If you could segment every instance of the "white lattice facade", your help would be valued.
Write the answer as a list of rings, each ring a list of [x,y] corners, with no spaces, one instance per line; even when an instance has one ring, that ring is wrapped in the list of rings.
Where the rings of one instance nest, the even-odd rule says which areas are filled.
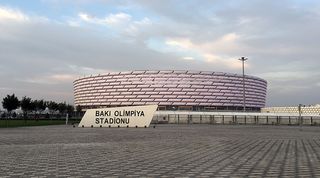
[[[179,109],[196,110],[210,108],[215,108],[218,110],[241,110],[243,106],[243,79],[241,75],[227,73],[202,71],[176,71],[172,70],[164,71],[147,71],[134,71],[110,73],[81,78],[74,81],[74,86],[75,104],[86,108],[109,107],[124,106],[147,105],[157,105],[161,108],[168,109]],[[245,75],[245,90],[246,106],[247,110],[260,110],[260,108],[265,106],[267,82],[257,77]]]
[[[266,113],[299,113],[298,105],[294,107],[271,107],[261,108],[261,112]],[[302,114],[320,114],[320,105],[316,105],[314,106],[309,106],[301,107],[301,110]]]

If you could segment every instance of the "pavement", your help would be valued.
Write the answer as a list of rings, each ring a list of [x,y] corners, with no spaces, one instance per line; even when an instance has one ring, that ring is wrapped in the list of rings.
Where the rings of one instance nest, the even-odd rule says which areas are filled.
[[[294,126],[232,125],[208,125],[204,124],[182,125],[158,125],[154,128],[80,128],[62,125],[58,126],[25,127],[17,128],[0,128],[0,177],[291,177],[320,177],[320,127],[309,127],[305,126],[301,128]]]

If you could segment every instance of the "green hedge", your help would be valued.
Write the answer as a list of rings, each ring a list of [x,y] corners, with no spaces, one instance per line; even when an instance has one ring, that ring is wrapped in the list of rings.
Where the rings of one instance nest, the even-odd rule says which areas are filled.
[[[8,119],[6,120],[0,120],[0,128],[12,127],[16,127],[33,126],[37,126],[54,125],[60,125],[65,124],[65,120],[31,120],[18,120]],[[69,123],[72,123],[72,121],[69,121]]]

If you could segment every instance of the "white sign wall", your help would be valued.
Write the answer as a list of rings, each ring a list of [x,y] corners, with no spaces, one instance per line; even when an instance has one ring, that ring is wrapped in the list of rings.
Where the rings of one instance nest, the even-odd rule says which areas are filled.
[[[106,108],[92,109],[88,109],[82,119],[78,127],[149,127],[154,114],[158,106],[156,105],[148,105],[144,106],[136,106],[124,107]]]

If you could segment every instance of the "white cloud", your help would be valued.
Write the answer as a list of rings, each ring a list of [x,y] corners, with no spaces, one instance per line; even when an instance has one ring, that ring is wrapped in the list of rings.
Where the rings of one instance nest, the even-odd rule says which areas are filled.
[[[75,65],[69,65],[67,66],[70,71],[72,71],[72,72],[77,74],[77,77],[83,77],[83,75],[86,76],[90,75],[101,74],[105,73],[112,72],[112,71],[104,69],[100,69],[96,68],[87,67]]]
[[[51,81],[52,80],[60,82],[70,82],[74,80],[76,76],[77,75],[71,74],[54,74],[48,77]]]
[[[9,7],[0,6],[0,22],[7,23],[11,23],[9,22],[16,23],[47,23],[51,20],[44,16],[42,16],[35,14],[30,15],[23,12],[18,9],[13,8]]]
[[[80,19],[86,22],[91,23],[102,25],[117,26],[115,27],[123,25],[128,25],[132,23],[131,16],[128,14],[120,12],[121,13],[114,14],[110,14],[107,16],[103,18],[99,18],[91,15],[87,13],[82,12],[78,14],[78,15]]]
[[[170,38],[165,41],[165,44],[172,47],[177,50],[184,51],[192,51],[202,57],[205,61],[209,63],[213,63],[226,66],[230,68],[241,68],[241,64],[240,63],[236,61],[237,57],[237,56],[224,55],[227,54],[220,51],[228,51],[232,50],[236,48],[239,48],[236,43],[240,38],[240,36],[235,33],[229,33],[222,36],[216,40],[214,40],[211,42],[194,42],[190,40],[192,39],[186,38]]]
[[[227,34],[221,37],[221,40],[220,38],[219,42],[224,43],[230,43],[235,42],[238,38],[239,40],[239,35],[238,35],[235,33],[231,33]]]
[[[85,13],[79,13],[78,16],[79,16],[81,20],[83,20],[87,22],[89,22],[93,21],[94,18],[89,15]]]
[[[113,13],[110,14],[105,17],[101,18],[99,18],[82,12],[78,14],[79,18],[84,22],[100,25],[107,27],[114,30],[114,31],[125,35],[136,36],[143,31],[145,27],[151,25],[152,23],[150,19],[146,17],[140,20],[133,20],[132,16],[129,14],[121,12],[113,14]],[[81,23],[74,23],[77,22],[73,20],[71,24],[69,21],[69,25],[73,26],[77,26]]]
[[[196,46],[192,43],[190,39],[186,38],[170,38],[168,39],[167,39],[165,43],[170,46],[179,47],[177,48],[186,49],[191,49]]]
[[[0,21],[4,21],[2,20],[9,21],[20,21],[18,22],[28,21],[29,19],[29,17],[25,14],[18,10],[9,8],[7,7],[1,7],[0,5]]]
[[[118,13],[116,14],[111,14],[104,19],[103,21],[109,25],[115,26],[128,25],[130,22],[131,24],[131,15],[124,13]]]
[[[77,78],[77,75],[73,74],[52,74],[44,76],[39,77],[39,76],[29,78],[25,78],[25,79],[19,81],[30,83],[37,84],[49,84],[49,85],[53,84],[70,83]]]
[[[186,56],[187,57],[183,57],[182,59],[187,60],[195,60],[194,57]]]

